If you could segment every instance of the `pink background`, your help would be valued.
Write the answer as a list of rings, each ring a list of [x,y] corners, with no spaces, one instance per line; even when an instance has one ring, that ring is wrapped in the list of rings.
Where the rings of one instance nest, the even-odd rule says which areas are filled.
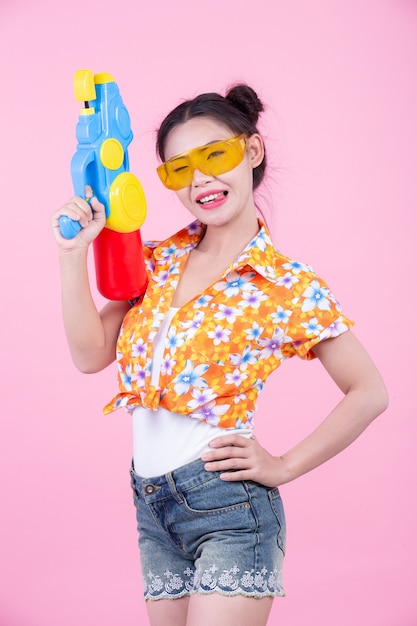
[[[310,264],[329,282],[348,315],[357,321],[355,331],[377,363],[390,390],[390,409],[349,449],[328,464],[282,489],[288,521],[288,547],[285,573],[287,598],[275,601],[270,623],[279,626],[416,626],[416,385],[415,380],[416,328],[415,239],[417,124],[417,5],[410,0],[258,0],[255,4],[234,0],[147,2],[140,0],[101,1],[0,0],[1,169],[2,223],[0,235],[2,311],[1,338],[2,355],[0,570],[0,626],[131,626],[147,623],[141,593],[135,522],[128,477],[131,449],[129,417],[122,411],[104,418],[100,409],[115,391],[115,367],[90,377],[77,372],[71,363],[62,329],[56,249],[49,227],[49,215],[72,194],[68,164],[75,148],[75,127],[79,107],[72,94],[73,73],[82,67],[114,74],[131,115],[135,138],[130,150],[131,168],[144,184],[150,212],[142,231],[145,238],[163,238],[189,221],[173,194],[162,188],[155,173],[154,133],[164,114],[182,99],[204,91],[223,90],[238,79],[251,84],[269,106],[261,124],[269,152],[269,180],[262,194],[277,246],[284,252]],[[259,408],[258,436],[274,453],[281,453],[311,430],[340,396],[317,364],[292,360],[268,383]]]

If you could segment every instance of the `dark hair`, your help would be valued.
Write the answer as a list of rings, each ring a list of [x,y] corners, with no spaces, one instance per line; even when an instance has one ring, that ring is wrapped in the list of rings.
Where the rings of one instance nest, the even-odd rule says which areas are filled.
[[[237,135],[242,133],[248,136],[259,132],[256,126],[260,112],[264,111],[264,106],[253,89],[246,84],[237,84],[229,90],[225,97],[215,93],[207,93],[199,95],[193,99],[184,101],[171,111],[163,121],[158,131],[156,147],[161,160],[165,161],[165,145],[168,135],[176,126],[196,117],[202,116],[209,117],[227,126]],[[264,177],[266,166],[266,154],[262,162],[253,171],[253,189],[259,186]]]

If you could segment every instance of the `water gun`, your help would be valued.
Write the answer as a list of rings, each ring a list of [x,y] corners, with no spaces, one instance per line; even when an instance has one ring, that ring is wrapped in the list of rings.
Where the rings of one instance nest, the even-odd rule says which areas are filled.
[[[74,88],[76,100],[83,102],[76,128],[77,146],[71,162],[71,174],[75,195],[85,197],[85,185],[89,185],[100,202],[104,204],[106,212],[106,225],[93,243],[97,286],[100,293],[109,300],[132,300],[143,294],[147,284],[142,248],[140,229],[146,217],[146,201],[143,189],[138,179],[129,170],[128,146],[133,138],[128,110],[125,106],[114,78],[108,73],[94,74],[89,70],[80,70],[75,73]],[[71,240],[81,229],[80,223],[62,215],[59,221],[61,235]]]

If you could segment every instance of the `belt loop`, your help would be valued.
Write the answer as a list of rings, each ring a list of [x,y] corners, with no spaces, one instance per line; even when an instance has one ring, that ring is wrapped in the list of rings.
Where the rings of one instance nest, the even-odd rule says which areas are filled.
[[[175,482],[171,472],[167,474],[166,475],[167,483],[172,494],[174,498],[179,504],[180,504],[184,503],[180,495],[176,489]]]

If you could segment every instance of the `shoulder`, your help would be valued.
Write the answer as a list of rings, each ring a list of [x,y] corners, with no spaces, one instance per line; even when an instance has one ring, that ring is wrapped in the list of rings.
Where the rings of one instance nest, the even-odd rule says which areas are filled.
[[[329,300],[338,306],[338,302],[332,293],[327,283],[322,277],[317,274],[312,266],[306,263],[284,255],[276,250],[275,279],[275,283],[277,287],[285,288],[291,295],[292,301],[295,306],[302,300],[304,308],[306,305],[306,299],[311,307],[313,303],[323,302]]]
[[[297,285],[305,285],[317,278],[315,271],[309,264],[300,261],[284,254],[275,246],[265,225],[263,225],[256,237],[251,243],[249,247],[249,262],[255,270],[270,282],[274,283],[278,286],[283,286],[289,289]]]
[[[319,309],[329,309],[333,306],[340,311],[340,305],[324,279],[316,273],[313,267],[307,263],[296,259],[283,253],[271,243],[266,247],[261,264],[254,268],[272,283],[275,287],[273,297],[284,300],[287,306],[291,305],[291,308],[301,306],[305,312],[315,309],[318,305]]]

